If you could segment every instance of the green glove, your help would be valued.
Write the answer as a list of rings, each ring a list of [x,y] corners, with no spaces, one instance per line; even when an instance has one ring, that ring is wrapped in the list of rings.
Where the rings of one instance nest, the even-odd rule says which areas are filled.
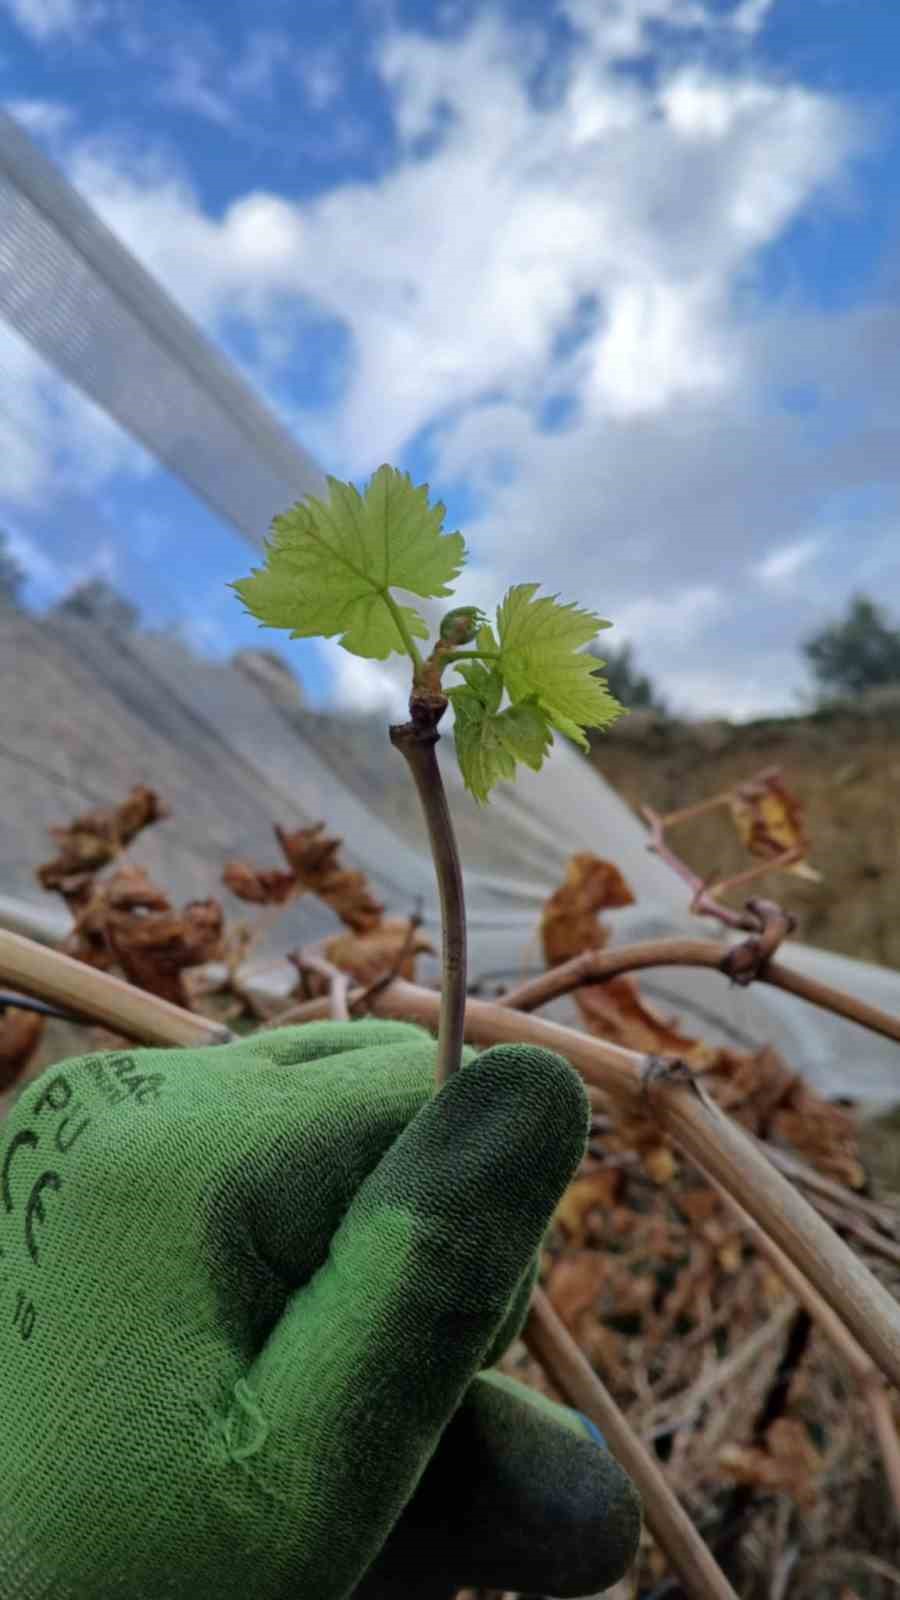
[[[538,1049],[502,1045],[475,1056],[434,1096],[434,1041],[410,1024],[360,1022],[280,1029],[221,1048],[94,1055],[50,1068],[24,1090],[0,1131],[0,1594],[3,1600],[288,1600],[448,1596],[466,1582],[578,1596],[615,1582],[635,1556],[640,1517],[633,1487],[584,1422],[498,1374],[484,1373],[522,1328],[543,1233],[584,1151],[589,1109],[580,1079],[564,1060]]]

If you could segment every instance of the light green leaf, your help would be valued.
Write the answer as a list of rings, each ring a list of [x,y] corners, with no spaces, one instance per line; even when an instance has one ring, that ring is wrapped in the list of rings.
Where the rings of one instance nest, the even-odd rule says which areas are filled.
[[[488,668],[480,662],[474,661],[467,663],[457,663],[459,672],[466,682],[490,713],[496,713],[499,709],[503,695],[503,681],[498,669]]]
[[[581,650],[599,630],[611,624],[573,604],[561,604],[556,597],[534,598],[538,584],[523,584],[511,588],[496,613],[500,650],[499,667],[510,699],[515,703],[533,696],[550,724],[587,749],[586,728],[607,726],[618,718],[624,710],[595,675],[597,659]]]
[[[411,638],[427,639],[429,630],[417,610],[394,602],[389,590],[398,588],[423,597],[444,597],[454,592],[447,585],[457,577],[465,559],[465,545],[460,533],[442,534],[444,504],[428,505],[428,485],[414,486],[409,476],[383,464],[374,474],[363,496],[353,485],[328,477],[329,502],[310,497],[274,520],[264,566],[233,585],[249,611],[267,627],[288,629],[292,638],[341,635],[340,644],[352,653],[377,660],[405,650],[404,628]]]
[[[497,672],[480,669],[487,682],[482,686],[491,698],[488,704],[470,681],[476,678],[475,665],[466,667],[467,685],[449,690],[455,714],[455,740],[458,759],[466,786],[480,803],[486,802],[491,789],[500,780],[514,778],[516,761],[522,761],[537,771],[540,767],[553,741],[547,717],[533,700],[509,706],[500,713],[492,705],[498,704],[502,687]]]

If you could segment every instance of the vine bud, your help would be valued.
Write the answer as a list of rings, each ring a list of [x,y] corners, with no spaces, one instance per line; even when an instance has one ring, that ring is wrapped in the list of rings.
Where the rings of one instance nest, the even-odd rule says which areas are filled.
[[[445,615],[440,624],[440,638],[443,643],[454,647],[468,644],[474,641],[480,628],[486,620],[483,613],[477,607],[463,606],[452,610]]]

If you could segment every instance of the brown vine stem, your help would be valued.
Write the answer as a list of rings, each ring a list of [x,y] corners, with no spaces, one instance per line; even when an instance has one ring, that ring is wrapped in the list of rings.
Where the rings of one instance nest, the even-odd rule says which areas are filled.
[[[326,979],[329,984],[329,996],[332,1020],[343,1021],[349,1020],[350,1014],[347,1000],[351,981],[350,975],[335,965],[325,957],[321,949],[314,946],[305,946],[296,951],[289,953],[288,958],[297,969],[301,976],[306,972],[312,972]]]
[[[682,938],[668,938],[625,945],[609,950],[590,950],[507,992],[497,1004],[507,1008],[531,1012],[582,986],[597,983],[626,972],[665,966],[701,967],[719,971],[723,976],[730,977],[727,966],[733,947],[725,950],[717,942]],[[900,1019],[845,993],[790,969],[775,961],[765,961],[760,965],[757,980],[786,991],[900,1043]]]
[[[462,874],[452,821],[436,753],[439,721],[449,702],[442,696],[414,696],[410,701],[411,721],[390,727],[390,740],[407,761],[423,808],[439,892],[442,924],[442,974],[436,1078],[440,1087],[460,1066],[463,1045],[466,990],[466,923]]]
[[[717,881],[701,879],[666,841],[665,832],[668,827],[727,802],[732,796],[724,795],[677,812],[661,815],[645,804],[639,808],[651,831],[647,849],[661,858],[692,890],[691,910],[700,915],[712,916],[731,928],[753,930],[755,925],[754,913],[749,906],[740,912],[724,904],[717,898],[720,894],[748,884],[770,872],[785,869],[803,858],[799,845],[788,849],[728,878]]]
[[[632,1478],[642,1495],[646,1523],[690,1595],[700,1600],[737,1600],[735,1593],[688,1516],[675,1497],[658,1464],[634,1431],[568,1331],[561,1325],[545,1293],[538,1288],[534,1295],[523,1337],[525,1344],[563,1395],[594,1422],[604,1434],[615,1456]]]
[[[43,999],[93,1023],[99,1023],[132,1040],[148,1045],[191,1046],[227,1043],[235,1037],[227,1027],[153,995],[115,977],[14,933],[0,930],[0,980],[29,995]]]

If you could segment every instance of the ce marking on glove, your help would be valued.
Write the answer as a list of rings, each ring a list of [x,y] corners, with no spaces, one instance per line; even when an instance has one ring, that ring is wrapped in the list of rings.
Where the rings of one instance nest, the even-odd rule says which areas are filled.
[[[73,1104],[73,1091],[65,1076],[61,1074],[52,1079],[35,1103],[31,1119],[35,1124],[46,1111],[70,1113],[54,1120],[52,1127],[41,1123],[39,1132],[33,1127],[21,1128],[8,1140],[0,1167],[0,1197],[5,1215],[21,1227],[21,1239],[30,1262],[39,1267],[42,1259],[45,1227],[48,1223],[47,1197],[62,1190],[64,1180],[57,1168],[49,1166],[32,1178],[33,1164],[27,1161],[27,1152],[40,1152],[44,1146],[51,1145],[64,1157],[91,1120],[86,1116],[76,1124],[74,1114],[79,1115],[83,1108]],[[13,1295],[12,1323],[26,1343],[31,1337],[38,1317],[34,1302],[21,1287],[14,1289],[7,1276],[6,1263],[8,1252],[0,1246],[0,1259],[3,1265],[0,1281],[4,1300]]]

